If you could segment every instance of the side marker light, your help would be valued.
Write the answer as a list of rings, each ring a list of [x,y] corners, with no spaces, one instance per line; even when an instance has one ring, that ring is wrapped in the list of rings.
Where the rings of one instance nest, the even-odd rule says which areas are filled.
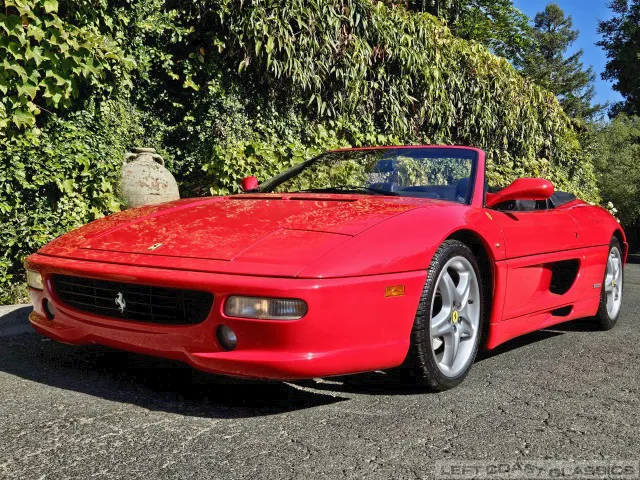
[[[405,292],[405,286],[403,285],[396,285],[394,286],[387,286],[385,289],[385,297],[393,297],[404,296]]]

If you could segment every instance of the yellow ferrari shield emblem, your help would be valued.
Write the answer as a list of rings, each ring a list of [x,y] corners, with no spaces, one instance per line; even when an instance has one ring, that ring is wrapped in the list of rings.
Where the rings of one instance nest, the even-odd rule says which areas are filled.
[[[457,310],[453,310],[452,316],[452,320],[454,324],[458,322],[459,318],[459,314]]]

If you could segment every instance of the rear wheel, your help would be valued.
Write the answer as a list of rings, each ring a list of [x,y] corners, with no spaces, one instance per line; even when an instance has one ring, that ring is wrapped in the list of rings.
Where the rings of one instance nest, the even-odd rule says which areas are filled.
[[[620,243],[614,236],[610,243],[606,266],[604,279],[601,291],[601,299],[596,319],[603,330],[608,330],[613,328],[617,322],[620,312],[622,304],[623,286],[623,264]]]
[[[433,257],[413,327],[411,355],[418,380],[435,391],[440,391],[455,387],[466,377],[475,359],[481,338],[484,307],[483,285],[477,262],[471,250],[464,244],[455,240],[448,240],[441,245]]]

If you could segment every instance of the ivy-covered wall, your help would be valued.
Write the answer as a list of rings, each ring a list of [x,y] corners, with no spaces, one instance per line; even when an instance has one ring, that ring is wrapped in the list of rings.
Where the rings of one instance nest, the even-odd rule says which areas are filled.
[[[88,3],[65,0],[5,0],[0,22],[0,188],[0,302],[15,298],[23,257],[65,230],[121,208],[116,182],[125,149],[136,145],[155,146],[168,160],[185,196],[238,192],[238,180],[249,173],[263,179],[316,153],[335,147],[411,143],[467,144],[485,149],[489,156],[489,178],[495,184],[505,184],[520,176],[543,176],[589,200],[598,200],[591,162],[582,150],[578,136],[553,95],[528,82],[507,63],[482,46],[457,39],[434,17],[405,10],[388,2],[364,0],[248,0],[240,2],[221,0],[96,0]]]

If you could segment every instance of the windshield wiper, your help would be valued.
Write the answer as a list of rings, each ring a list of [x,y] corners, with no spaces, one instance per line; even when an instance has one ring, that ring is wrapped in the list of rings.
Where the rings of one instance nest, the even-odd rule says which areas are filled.
[[[302,190],[299,192],[314,192],[318,193],[323,192],[331,193],[332,192],[336,192],[336,193],[353,191],[358,192],[363,192],[375,195],[399,196],[399,194],[391,191],[367,187],[352,185],[340,185],[336,186],[323,188],[318,188]]]

